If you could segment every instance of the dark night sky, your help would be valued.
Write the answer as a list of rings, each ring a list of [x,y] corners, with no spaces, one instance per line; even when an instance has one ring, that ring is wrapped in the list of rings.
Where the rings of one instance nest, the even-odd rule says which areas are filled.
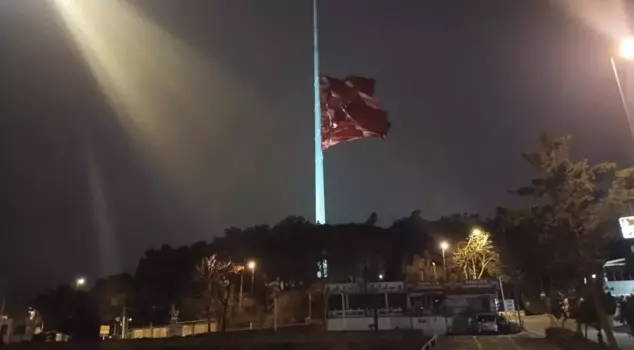
[[[181,113],[168,116],[181,134],[179,147],[164,153],[165,159],[187,159],[189,166],[170,171],[139,150],[139,140],[119,121],[74,43],[56,19],[57,14],[42,0],[0,0],[0,290],[28,291],[70,280],[79,273],[92,278],[134,267],[144,249],[165,244],[187,244],[222,234],[224,227],[276,222],[292,213],[313,219],[311,2],[307,0],[136,0],[146,17],[223,72],[203,82],[180,83],[178,94],[198,96]],[[491,213],[494,206],[513,203],[505,188],[525,182],[531,174],[519,154],[534,147],[539,132],[575,135],[578,156],[627,162],[631,157],[632,139],[620,106],[609,64],[609,41],[601,33],[570,18],[547,1],[448,1],[322,0],[321,13],[322,72],[332,75],[360,74],[377,78],[380,103],[389,111],[393,127],[387,140],[366,140],[341,145],[325,152],[327,208],[329,222],[363,221],[374,210],[384,225],[419,208],[428,219],[456,212]],[[159,67],[157,73],[169,81],[171,76],[161,68],[167,47],[147,51],[142,33],[130,32],[126,40],[138,40],[147,65]],[[204,118],[187,114],[204,108]]]

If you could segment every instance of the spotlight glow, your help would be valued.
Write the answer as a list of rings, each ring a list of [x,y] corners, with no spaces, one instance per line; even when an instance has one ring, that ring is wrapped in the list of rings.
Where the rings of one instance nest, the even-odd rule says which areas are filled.
[[[252,163],[238,156],[229,157],[221,166],[210,161],[227,153],[225,144],[235,137],[234,129],[244,126],[236,116],[245,115],[240,108],[246,101],[263,109],[271,107],[248,85],[239,80],[228,67],[221,65],[211,57],[203,56],[143,15],[135,1],[113,0],[47,0],[57,13],[57,17],[86,63],[87,67],[115,113],[119,124],[140,154],[150,159],[150,164],[174,186],[170,192],[189,203],[190,208],[199,210],[201,219],[213,221],[208,212],[221,212],[227,204],[217,199],[232,196],[223,189],[235,181],[235,172],[252,167]],[[244,149],[231,149],[233,153],[248,153],[248,146],[245,142]],[[216,187],[210,188],[209,180],[213,176]]]
[[[619,46],[619,55],[621,58],[629,60],[634,59],[634,38],[632,37],[627,37],[622,39],[621,40]]]
[[[603,1],[589,0],[550,0],[552,4],[561,8],[572,17],[576,18],[593,30],[606,36],[617,42],[623,37],[630,34],[628,23],[628,17],[626,7],[626,1],[622,0],[607,0]]]

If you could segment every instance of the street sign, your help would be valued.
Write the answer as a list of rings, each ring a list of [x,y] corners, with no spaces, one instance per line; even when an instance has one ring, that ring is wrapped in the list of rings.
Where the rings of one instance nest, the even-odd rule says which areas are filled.
[[[100,328],[99,334],[101,337],[105,337],[109,335],[110,333],[110,325],[101,325]]]
[[[619,223],[620,225],[623,238],[627,239],[631,239],[634,238],[634,216],[631,216],[627,217],[623,217],[619,218]]]
[[[515,307],[515,303],[513,299],[505,299],[504,302],[504,311],[508,312],[512,312],[516,311]]]

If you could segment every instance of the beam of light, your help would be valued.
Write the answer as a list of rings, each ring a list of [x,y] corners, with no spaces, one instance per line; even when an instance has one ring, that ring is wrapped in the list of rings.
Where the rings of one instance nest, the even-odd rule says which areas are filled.
[[[561,8],[571,16],[577,18],[590,27],[608,37],[612,40],[615,46],[615,50],[621,39],[630,35],[628,10],[626,4],[627,0],[551,0],[551,3]]]
[[[143,155],[147,155],[175,187],[172,193],[183,197],[193,207],[208,212],[210,198],[225,197],[226,202],[232,197],[221,192],[226,186],[209,187],[209,178],[213,175],[216,182],[232,182],[233,158],[212,168],[208,166],[210,150],[222,140],[227,140],[232,121],[225,116],[245,101],[256,104],[261,102],[257,96],[224,67],[201,55],[142,15],[137,8],[122,0],[47,0],[58,14],[59,21],[65,28],[118,118],[119,123]]]
[[[85,144],[84,152],[87,166],[88,182],[91,201],[92,218],[97,236],[99,261],[102,274],[110,274],[120,272],[121,268],[119,252],[116,248],[117,246],[115,239],[114,230],[109,210],[101,171],[98,163],[90,146]],[[76,280],[79,284],[80,279]]]

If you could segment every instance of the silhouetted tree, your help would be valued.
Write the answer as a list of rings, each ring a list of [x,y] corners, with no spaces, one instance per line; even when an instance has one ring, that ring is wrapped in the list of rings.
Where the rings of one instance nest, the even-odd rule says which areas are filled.
[[[604,282],[602,278],[592,279],[590,275],[600,269],[600,260],[604,259],[608,249],[615,237],[614,225],[623,209],[624,203],[634,198],[632,187],[634,176],[634,169],[617,170],[616,163],[607,162],[591,164],[588,160],[572,161],[569,156],[570,137],[550,137],[544,134],[540,139],[540,150],[522,155],[534,167],[538,174],[529,185],[516,190],[517,194],[532,196],[544,204],[541,214],[540,232],[544,240],[557,249],[559,258],[576,267],[570,274],[578,279],[585,276],[589,282],[600,284]],[[618,348],[601,302],[595,302],[600,325],[605,331],[611,348]],[[601,300],[603,291],[600,287],[591,287],[595,300]]]
[[[376,213],[374,212],[372,212],[370,216],[366,221],[364,224],[368,226],[375,226],[378,220],[378,217]]]
[[[230,297],[230,291],[232,278],[241,271],[242,266],[235,265],[229,260],[225,261],[218,259],[216,255],[212,255],[203,259],[197,267],[198,275],[198,279],[203,286],[203,297],[205,301],[205,312],[208,323],[208,332],[211,332],[211,326],[214,302],[218,303],[220,307],[220,311],[221,331],[226,331],[227,316]]]
[[[411,283],[426,281],[434,281],[443,278],[443,269],[442,265],[436,266],[434,261],[433,261],[427,257],[423,257],[415,255],[412,261],[412,263],[406,266],[406,276],[405,281]]]

